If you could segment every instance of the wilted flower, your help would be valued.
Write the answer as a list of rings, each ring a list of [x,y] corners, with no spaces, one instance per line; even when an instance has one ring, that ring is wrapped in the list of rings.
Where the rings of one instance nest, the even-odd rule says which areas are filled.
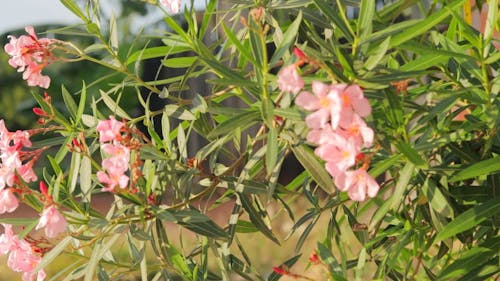
[[[297,73],[297,65],[293,64],[282,68],[278,74],[278,85],[279,89],[283,91],[288,92],[295,94],[299,93],[304,86],[304,82],[301,76]]]

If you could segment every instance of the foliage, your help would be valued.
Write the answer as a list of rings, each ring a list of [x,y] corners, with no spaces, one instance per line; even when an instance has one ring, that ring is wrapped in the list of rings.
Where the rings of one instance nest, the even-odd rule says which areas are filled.
[[[55,238],[34,239],[30,232],[39,226],[32,218],[0,218],[0,222],[23,227],[18,236],[34,243],[43,257],[34,270],[39,271],[59,257],[72,258],[58,276],[48,276],[48,280],[120,280],[132,275],[143,280],[236,280],[277,280],[283,276],[308,280],[492,280],[499,274],[500,138],[497,129],[500,124],[500,88],[498,39],[499,21],[497,0],[489,0],[484,27],[478,31],[471,25],[469,1],[459,0],[434,2],[400,0],[376,9],[374,1],[275,0],[265,1],[235,1],[225,8],[215,0],[209,1],[203,14],[186,7],[180,15],[173,17],[154,1],[146,1],[165,12],[164,21],[169,27],[157,34],[139,34],[132,44],[120,41],[116,19],[103,23],[97,0],[83,6],[72,0],[60,1],[82,20],[82,25],[53,30],[54,35],[71,34],[93,40],[88,46],[60,40],[52,51],[66,61],[83,61],[96,64],[107,74],[83,82],[80,90],[49,88],[45,97],[33,91],[41,126],[29,131],[31,135],[44,133],[22,151],[36,153],[55,148],[37,179],[47,184],[49,189],[33,190],[17,180],[16,197],[37,211],[56,205],[68,222],[67,230]],[[373,146],[365,146],[355,163],[376,179],[380,189],[377,195],[362,202],[351,200],[351,194],[338,190],[340,181],[328,169],[309,138],[310,126],[305,121],[310,113],[298,105],[296,95],[283,90],[280,81],[284,68],[293,64],[305,83],[304,90],[314,92],[314,83],[361,86],[372,107],[366,121],[374,132]],[[296,255],[275,262],[273,272],[262,272],[247,255],[250,240],[266,238],[278,245],[291,236],[297,237]],[[159,58],[162,69],[180,69],[180,74],[144,81],[144,61]],[[108,152],[126,146],[127,167],[121,172],[128,180],[109,184],[114,174],[108,163],[126,152]],[[294,222],[286,238],[278,234],[273,220],[276,207]],[[292,266],[301,259],[310,255],[310,266],[323,268],[318,278]],[[321,232],[315,253],[303,253],[302,246],[314,229]],[[293,175],[286,167],[292,155],[305,169]],[[101,195],[112,194],[112,202],[106,208],[95,203]],[[208,211],[229,206],[230,211],[215,219]],[[65,109],[52,105],[51,96],[61,96]],[[192,90],[202,79],[208,83],[206,92]],[[179,239],[172,237],[166,228],[183,229]],[[130,111],[129,103],[141,106],[140,115]],[[158,38],[163,44],[151,46],[145,38]],[[162,102],[158,110],[152,110],[153,103]],[[125,244],[126,255],[116,250]],[[104,133],[113,131],[109,139],[103,139]],[[307,202],[301,213],[296,206]],[[99,89],[89,95],[90,86]]]

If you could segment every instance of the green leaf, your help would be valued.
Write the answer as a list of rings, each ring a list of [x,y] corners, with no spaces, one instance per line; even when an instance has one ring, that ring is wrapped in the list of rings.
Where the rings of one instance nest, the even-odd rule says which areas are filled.
[[[299,254],[289,259],[280,265],[279,267],[285,268],[289,268],[291,267],[298,261],[302,254]],[[276,281],[280,279],[281,277],[282,276],[275,272],[272,272],[267,279],[267,281]]]
[[[82,195],[82,201],[85,202],[90,202],[91,195],[92,181],[92,171],[91,160],[89,157],[85,156],[81,159],[80,170],[80,187]]]
[[[99,90],[101,97],[103,101],[110,110],[120,117],[130,120],[132,119],[126,112],[126,111],[121,108],[107,93],[101,90]]]
[[[394,189],[392,196],[381,205],[376,211],[371,220],[369,227],[370,230],[374,229],[390,210],[393,210],[402,203],[402,199],[405,192],[409,187],[408,185],[415,169],[414,163],[409,162],[401,169],[398,181]]]
[[[404,156],[401,154],[397,154],[380,161],[374,163],[369,171],[369,173],[372,177],[376,178],[377,177],[386,171],[400,161],[400,159]]]
[[[271,65],[273,65],[281,59],[285,53],[289,50],[290,46],[294,43],[301,23],[302,21],[302,13],[299,9],[299,12],[297,16],[293,22],[289,25],[287,29],[283,35],[283,37],[276,49],[269,63]]]
[[[76,120],[77,116],[77,107],[75,101],[71,95],[64,86],[65,85],[61,85],[61,91],[64,102],[69,113],[70,113],[74,120]]]
[[[347,281],[342,271],[342,268],[333,255],[330,249],[326,247],[323,243],[317,243],[317,246],[318,254],[321,260],[328,268],[329,273],[333,278],[333,280],[340,281]]]
[[[476,163],[460,171],[453,176],[449,181],[454,182],[473,178],[477,177],[491,174],[500,171],[500,156],[495,156],[495,157]]]
[[[499,20],[498,13],[499,8],[498,7],[498,0],[489,0],[488,3],[488,13],[486,19],[486,21],[483,34],[484,34],[484,43],[485,41],[483,53],[485,58],[489,52],[490,46],[495,30],[495,24],[498,32],[498,24]]]
[[[357,25],[357,35],[360,40],[362,40],[370,35],[372,31],[372,22],[374,14],[376,9],[375,7],[376,1],[368,0],[361,0],[360,6],[359,17]]]
[[[207,216],[194,209],[187,209],[185,210],[180,210],[171,212],[176,219],[178,224],[196,233],[210,237],[215,238],[227,238],[227,233]]]
[[[206,136],[210,139],[219,136],[227,134],[234,130],[239,129],[243,130],[251,126],[257,122],[260,118],[260,112],[255,110],[249,110],[245,112],[237,115],[220,124]]]
[[[48,265],[64,251],[67,247],[73,240],[74,238],[70,236],[67,236],[61,240],[57,242],[56,246],[52,248],[49,252],[44,255],[41,261],[37,265],[33,271],[33,272],[37,272],[44,268]]]
[[[189,51],[191,49],[184,46],[161,46],[159,47],[153,47],[137,51],[129,56],[126,62],[127,65],[135,62],[139,60],[144,60],[154,58],[162,57],[166,58],[167,56],[183,52]]]
[[[234,230],[238,233],[249,233],[258,232],[258,229],[250,222],[242,220],[238,220],[236,226],[236,230]]]
[[[450,223],[446,224],[444,228],[438,233],[435,239],[435,242],[443,240],[462,232],[472,228],[487,219],[492,217],[497,214],[500,210],[500,197],[498,197],[483,203],[475,206],[462,213],[458,216],[453,219]]]
[[[188,110],[185,109],[177,105],[173,104],[169,104],[164,107],[164,112],[167,116],[182,120],[195,120],[196,118],[194,114]]]
[[[395,144],[395,145],[402,154],[409,160],[419,168],[421,168],[425,169],[428,167],[428,163],[420,156],[418,152],[407,143],[405,142],[399,142]]]
[[[359,255],[355,272],[355,281],[361,281],[365,279],[363,279],[367,253],[366,248],[362,248],[359,254]]]
[[[432,54],[426,55],[419,57],[404,64],[399,70],[404,71],[414,71],[425,70],[429,68],[439,66],[443,64],[448,62],[449,58],[449,56],[434,53]]]
[[[323,190],[329,194],[332,193],[333,181],[326,171],[323,164],[319,161],[312,151],[304,144],[297,146],[292,146],[291,148],[295,156],[302,165],[308,172],[314,180]]]
[[[74,0],[60,0],[61,3],[66,7],[73,13],[78,17],[81,19],[86,23],[89,21],[85,15],[83,13],[79,7]]]
[[[279,245],[280,245],[279,241],[268,227],[261,217],[261,213],[253,206],[249,199],[246,195],[240,194],[239,197],[242,206],[248,214],[250,220],[258,230],[272,241]]]
[[[248,23],[249,25],[248,32],[250,43],[250,49],[254,58],[256,59],[255,67],[261,69],[263,65],[268,63],[267,60],[267,50],[264,49],[265,45],[265,37],[259,23],[256,22],[253,17],[249,16]],[[257,70],[257,74],[261,73]]]
[[[385,55],[388,49],[389,44],[390,40],[391,37],[387,37],[384,41],[381,42],[375,50],[376,51],[372,54],[368,58],[364,64],[364,68],[368,69],[366,70],[371,70],[377,66],[377,65]]]
[[[332,1],[318,0],[313,0],[313,1],[321,12],[323,13],[332,24],[332,28],[338,28],[341,32],[346,38],[348,42],[352,42],[354,37],[352,31],[349,26],[347,26],[341,18],[342,18],[336,10],[338,10],[337,4],[332,4]]]
[[[165,59],[161,61],[163,66],[169,67],[172,68],[186,68],[191,66],[198,58],[199,57],[193,56],[191,57],[177,57]]]
[[[441,271],[436,280],[436,281],[443,280],[453,280],[458,277],[464,275],[482,265],[483,263],[488,261],[491,256],[495,255],[497,252],[490,249],[476,246],[467,251],[462,254],[462,256],[446,267]]]
[[[86,102],[87,96],[86,85],[84,81],[83,82],[82,89],[81,91],[80,98],[76,114],[76,123],[78,124],[82,118],[85,108],[87,103]]]
[[[371,35],[360,42],[360,45],[367,44],[367,43],[379,40],[390,37],[391,36],[398,33],[403,32],[409,28],[410,27],[415,25],[420,20],[406,20],[401,22],[392,24],[384,29],[381,30],[371,34]],[[378,48],[380,46],[377,44],[373,44],[370,49],[372,52],[374,48]]]
[[[427,178],[422,186],[422,191],[427,198],[431,207],[438,212],[441,216],[445,217],[449,217],[453,214],[453,210],[446,198],[436,184],[431,178]]]
[[[240,39],[236,37],[236,36],[226,25],[224,21],[221,22],[224,31],[228,38],[231,42],[238,50],[242,56],[256,66],[257,62],[253,56],[249,51],[247,47],[243,46]]]
[[[444,7],[435,13],[428,16],[411,26],[410,26],[402,32],[394,35],[391,40],[389,47],[390,48],[401,45],[401,44],[418,36],[426,32],[438,24],[452,14],[452,10],[456,9],[461,6],[465,0],[455,0],[457,1],[448,4]]]
[[[278,145],[278,136],[277,129],[273,127],[270,127],[267,135],[266,154],[265,162],[266,166],[267,175],[271,175],[274,169],[277,162],[279,146]]]
[[[38,218],[0,218],[0,223],[14,225],[26,226],[38,221]]]

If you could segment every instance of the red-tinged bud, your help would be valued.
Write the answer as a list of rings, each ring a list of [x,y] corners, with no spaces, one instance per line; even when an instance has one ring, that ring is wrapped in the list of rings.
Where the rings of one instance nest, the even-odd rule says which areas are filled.
[[[303,51],[296,47],[294,47],[293,52],[295,55],[296,56],[300,59],[307,59],[307,58]]]
[[[72,140],[72,144],[76,147],[80,147],[80,144],[77,138],[73,138]]]
[[[147,198],[147,200],[149,204],[156,205],[156,199],[154,193],[150,193]]]
[[[321,261],[317,253],[314,251],[309,258],[309,262],[312,264],[316,265],[321,263]]]
[[[360,153],[358,154],[357,154],[355,158],[356,158],[356,162],[361,162],[365,160],[366,156],[364,153]]]
[[[255,22],[259,22],[261,20],[263,12],[264,12],[264,8],[262,7],[257,7],[259,8],[252,9],[250,12],[250,14]]]
[[[48,116],[48,115],[43,109],[38,107],[35,107],[32,109],[35,114],[39,116]]]
[[[40,181],[39,186],[40,192],[47,197],[49,197],[48,192],[48,188],[45,182],[44,181]]]
[[[283,125],[284,121],[284,118],[280,116],[274,116],[273,120],[279,125],[281,125],[279,126]]]
[[[274,266],[273,271],[276,273],[280,275],[288,275],[289,273],[289,272],[286,268],[280,267],[275,267]]]

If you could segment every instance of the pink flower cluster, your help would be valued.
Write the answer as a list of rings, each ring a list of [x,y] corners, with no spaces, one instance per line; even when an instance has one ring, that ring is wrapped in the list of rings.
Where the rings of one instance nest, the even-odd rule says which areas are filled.
[[[378,193],[379,185],[366,171],[366,164],[356,169],[358,163],[356,161],[358,155],[362,155],[363,148],[369,148],[372,144],[374,136],[373,130],[369,128],[363,119],[371,113],[371,107],[368,101],[364,96],[361,88],[357,85],[336,84],[330,85],[315,81],[312,85],[312,93],[305,91],[301,92],[295,99],[296,104],[306,110],[313,112],[307,116],[305,122],[310,130],[307,136],[308,141],[318,146],[314,153],[326,162],[325,168],[334,179],[335,184],[339,190],[347,192],[350,198],[355,201],[364,201],[367,195],[372,198]]]
[[[53,57],[49,47],[55,41],[47,38],[38,39],[33,27],[29,26],[25,28],[28,35],[23,35],[18,38],[14,36],[9,35],[10,42],[5,45],[4,49],[11,57],[9,60],[9,64],[13,67],[18,69],[18,72],[23,72],[23,79],[26,80],[29,86],[38,86],[44,88],[48,88],[50,84],[50,77],[42,75],[41,70],[50,63],[50,59]]]
[[[8,254],[8,265],[13,271],[22,272],[22,281],[31,281],[35,280],[40,281],[44,280],[46,276],[45,272],[42,269],[35,274],[34,270],[41,260],[41,256],[35,251],[31,244],[24,239],[19,239],[19,237],[13,233],[12,226],[8,224],[2,224],[5,232],[0,237],[0,254],[4,255]]]
[[[129,178],[125,173],[129,170],[130,154],[130,149],[122,144],[120,143],[121,135],[120,130],[125,125],[123,122],[117,121],[112,115],[108,120],[100,121],[97,126],[97,130],[99,133],[99,140],[101,144],[101,148],[107,157],[102,160],[102,167],[106,170],[97,172],[97,177],[100,182],[107,186],[102,190],[112,192],[117,186],[123,189],[128,186]]]
[[[5,126],[4,120],[0,120],[0,214],[7,212],[13,212],[18,206],[18,202],[16,198],[13,194],[13,190],[12,188],[20,177],[23,181],[28,182],[35,181],[37,177],[32,169],[34,158],[23,164],[23,159],[27,155],[21,149],[24,147],[30,147],[31,143],[29,139],[29,132],[23,131],[9,132]]]
[[[181,8],[181,0],[160,0],[161,4],[165,6],[168,10],[170,13],[175,14],[179,13]]]

